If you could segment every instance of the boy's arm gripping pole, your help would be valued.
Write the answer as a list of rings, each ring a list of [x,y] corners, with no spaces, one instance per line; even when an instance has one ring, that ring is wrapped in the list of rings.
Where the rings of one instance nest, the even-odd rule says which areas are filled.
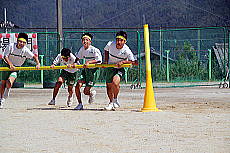
[[[16,69],[12,70],[7,67],[0,67],[0,71],[11,71],[26,70],[46,70],[61,69],[75,69],[73,68],[69,68],[66,66],[55,66],[54,68],[50,68],[50,66],[42,66],[38,69],[35,67],[16,67],[14,68]],[[90,64],[86,67],[89,68],[102,68],[113,67],[117,67],[117,65],[115,64]],[[121,65],[121,67],[130,67],[133,65],[131,64],[125,64]],[[83,65],[76,65],[75,68],[83,68]]]

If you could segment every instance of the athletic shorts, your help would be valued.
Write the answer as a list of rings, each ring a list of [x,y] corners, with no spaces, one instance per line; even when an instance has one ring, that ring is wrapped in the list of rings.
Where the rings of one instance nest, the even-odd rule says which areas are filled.
[[[73,73],[68,72],[64,70],[62,70],[60,76],[61,77],[65,79],[67,85],[69,86],[73,86],[75,84],[77,75],[77,72]]]
[[[20,71],[1,71],[0,74],[0,79],[3,80],[8,80],[9,77],[14,77],[16,79],[18,76],[18,72]],[[4,67],[9,67],[9,65],[2,61],[1,66]]]
[[[109,67],[105,69],[106,73],[106,83],[112,83],[113,77],[116,75],[121,76],[119,77],[123,78],[127,71],[127,69],[123,68],[117,68]]]
[[[93,87],[97,81],[99,77],[100,73],[100,72],[99,68],[86,68],[82,69],[81,75],[79,79],[80,80],[84,81],[86,86],[91,87]]]
[[[8,80],[9,77],[14,77],[16,79],[18,76],[18,71],[1,71],[1,80]]]

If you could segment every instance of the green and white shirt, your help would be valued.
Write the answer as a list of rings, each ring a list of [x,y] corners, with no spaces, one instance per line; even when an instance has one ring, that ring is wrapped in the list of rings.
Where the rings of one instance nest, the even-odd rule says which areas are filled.
[[[102,57],[101,53],[99,49],[91,45],[90,45],[88,49],[85,49],[84,46],[81,47],[78,53],[76,53],[76,57],[80,59],[85,59],[86,61],[95,60],[100,63],[102,62]]]
[[[27,59],[32,59],[34,55],[25,45],[23,48],[19,49],[16,47],[17,43],[10,43],[7,47],[3,53],[3,57],[8,57],[10,61],[11,61],[14,66],[22,66],[22,65],[25,61]]]
[[[104,50],[108,51],[109,53],[108,65],[109,64],[115,64],[119,62],[124,60],[131,61],[135,61],[135,59],[133,54],[129,47],[125,44],[124,44],[123,48],[119,49],[116,48],[116,43],[114,40],[113,42],[109,41],[105,47]]]
[[[61,57],[61,53],[60,55],[59,53],[53,62],[54,65],[60,64],[61,66],[65,65],[72,64],[75,62],[76,57],[71,53],[70,52],[70,57],[69,57],[67,62]],[[66,71],[70,73],[74,73],[78,71],[79,70],[75,68],[73,69],[63,69]]]

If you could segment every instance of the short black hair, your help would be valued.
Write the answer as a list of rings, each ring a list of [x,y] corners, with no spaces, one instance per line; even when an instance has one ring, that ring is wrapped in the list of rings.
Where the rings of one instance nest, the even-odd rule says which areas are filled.
[[[61,56],[70,57],[71,50],[67,48],[63,48],[61,51]]]
[[[124,31],[120,31],[116,33],[116,37],[119,36],[123,36],[127,41],[127,33]]]
[[[28,44],[28,35],[25,33],[20,33],[19,32],[18,39],[20,38],[24,38]]]
[[[88,36],[92,39],[91,40],[93,39],[93,35],[87,32],[85,33],[83,33],[81,37],[81,40],[84,36]]]

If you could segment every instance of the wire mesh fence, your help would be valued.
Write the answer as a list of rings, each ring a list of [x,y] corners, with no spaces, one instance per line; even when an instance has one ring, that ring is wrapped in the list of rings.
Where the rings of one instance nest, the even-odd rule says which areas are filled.
[[[228,71],[229,60],[229,29],[225,27],[204,27],[202,28],[188,28],[172,29],[161,28],[156,30],[154,29],[150,29],[150,35],[152,74],[153,81],[156,83],[161,82],[171,82],[175,83],[186,82],[192,82],[196,85],[196,82],[215,81],[220,81],[225,77]],[[143,34],[143,30],[139,29],[125,29],[128,34],[128,39],[127,44],[133,52],[138,61],[139,64],[129,69],[124,81],[124,82],[134,84],[145,84],[145,55]],[[103,57],[104,55],[104,48],[108,41],[115,41],[115,36],[116,32],[124,29],[117,29],[113,30],[105,29],[93,29],[88,30],[81,30],[63,31],[63,46],[66,48],[70,48],[75,55],[82,45],[81,40],[81,34],[87,31],[93,34],[93,41],[92,45],[100,49]],[[38,32],[38,46],[41,63],[44,65],[51,65],[54,59],[60,51],[59,45],[60,41],[58,32],[49,32],[45,28],[43,32]],[[22,71],[19,76],[18,81],[29,83],[41,83],[44,81],[55,81],[59,74],[59,70],[47,70],[43,72],[37,71]],[[99,81],[101,83],[105,82],[105,74],[104,69],[101,69]],[[23,66],[31,66],[32,61],[27,61]],[[223,53],[217,56],[221,51]],[[221,44],[217,48],[217,44]],[[220,65],[222,62],[222,68]]]

